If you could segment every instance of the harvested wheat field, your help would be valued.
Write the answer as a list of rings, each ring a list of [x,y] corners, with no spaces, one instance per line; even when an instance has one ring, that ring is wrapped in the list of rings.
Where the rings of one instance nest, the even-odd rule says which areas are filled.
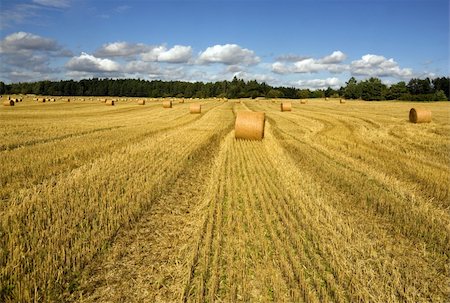
[[[210,99],[173,102],[170,111],[162,107],[161,100],[146,99],[146,106],[139,106],[136,101],[118,101],[111,107],[87,97],[84,102],[72,98],[42,103],[27,98],[12,107],[0,106],[0,250],[0,301],[5,302],[450,302],[450,104],[446,102],[425,103],[348,101],[343,107],[338,99],[322,100],[309,99],[307,107],[292,99],[292,111],[281,112],[279,104],[263,100],[227,101]],[[235,116],[242,111],[265,112],[262,140],[235,139]],[[433,112],[430,123],[411,123],[408,118],[411,107]],[[191,115],[189,109],[194,102],[201,103],[201,115]]]

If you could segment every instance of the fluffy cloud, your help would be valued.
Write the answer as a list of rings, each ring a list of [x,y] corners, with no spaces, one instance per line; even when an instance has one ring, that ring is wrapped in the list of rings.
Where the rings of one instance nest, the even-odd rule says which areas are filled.
[[[150,62],[155,62],[160,61],[158,62],[181,63],[185,63],[189,61],[192,56],[192,47],[188,46],[175,45],[172,49],[168,49],[164,46],[160,46],[154,47],[145,53],[142,54],[142,60]]]
[[[241,48],[239,45],[233,44],[227,44],[223,45],[216,45],[209,47],[204,51],[200,53],[199,58],[199,62],[203,64],[214,63],[222,63],[228,65],[235,65],[239,64],[248,65],[252,65],[258,63],[260,60],[253,51],[245,48]]]
[[[176,45],[169,49],[165,45],[153,46],[147,45],[140,43],[115,42],[113,43],[105,44],[93,54],[97,57],[132,57],[140,54],[142,61],[153,62],[183,63],[187,63],[192,57],[192,47],[188,46]]]
[[[141,43],[136,44],[124,42],[115,42],[113,43],[105,44],[94,53],[95,56],[100,57],[104,57],[131,56],[143,53],[152,48]]]
[[[192,55],[192,50],[191,46],[186,46],[176,45],[172,48],[161,52],[158,57],[158,61],[174,63],[183,63],[188,62]]]
[[[5,37],[0,43],[0,53],[13,53],[19,51],[57,51],[61,49],[55,40],[24,32],[16,32]]]
[[[409,68],[400,68],[397,62],[395,62],[393,58],[388,59],[383,56],[370,54],[365,55],[359,60],[352,61],[350,67],[351,73],[354,75],[358,75],[378,77],[394,77],[405,78],[412,77],[414,72]]]
[[[120,65],[114,61],[107,59],[101,59],[83,52],[80,56],[72,57],[66,64],[66,68],[73,71],[86,72],[96,72],[100,73],[105,72],[116,72],[120,70]]]
[[[277,61],[272,64],[272,71],[279,74],[300,73],[316,73],[320,71],[328,71],[332,73],[339,73],[347,69],[348,67],[342,63],[346,59],[346,55],[340,51],[335,51],[329,55],[319,59],[310,58],[306,57],[299,57],[299,60],[290,63],[287,59],[288,63]],[[291,54],[288,58],[294,58]]]
[[[60,69],[51,66],[51,60],[56,57],[64,57],[73,55],[70,51],[66,50],[55,41],[55,40],[24,32],[17,32],[7,36],[0,41],[0,62],[1,60],[0,71],[3,79],[7,79],[11,81],[26,81],[48,79],[54,76]]]
[[[319,63],[326,64],[335,64],[343,62],[346,58],[346,56],[343,52],[339,51],[335,51],[330,55],[326,56],[319,60],[318,61]]]
[[[335,89],[336,89],[343,85],[344,84],[342,81],[335,77],[331,78],[321,79],[299,80],[293,83],[293,85],[300,88],[319,89],[326,89],[327,87],[331,87]]]

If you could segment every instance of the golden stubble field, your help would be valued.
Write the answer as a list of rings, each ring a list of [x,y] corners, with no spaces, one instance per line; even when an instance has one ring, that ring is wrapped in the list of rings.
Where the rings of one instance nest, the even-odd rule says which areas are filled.
[[[107,106],[96,98],[71,98],[71,102],[64,101],[37,103],[29,97],[12,107],[0,107],[0,301],[10,302],[365,302],[450,302],[450,103],[371,102],[327,100],[292,101],[292,112],[280,112],[280,101],[260,100],[227,101],[210,99],[202,101],[201,114],[190,114],[189,109],[194,100],[174,100],[172,108],[163,108],[161,100],[146,99],[146,105],[137,105],[137,99],[118,100],[114,106]],[[266,112],[265,138],[261,141],[235,140],[234,135],[235,113],[241,110]],[[433,111],[433,122],[424,124],[409,124],[408,113],[413,106]]]

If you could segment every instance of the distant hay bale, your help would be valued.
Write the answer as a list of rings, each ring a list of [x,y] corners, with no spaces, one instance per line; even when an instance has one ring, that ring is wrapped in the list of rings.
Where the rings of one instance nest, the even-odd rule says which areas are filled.
[[[290,102],[281,102],[281,103],[280,107],[282,112],[287,111],[291,111],[292,109],[292,103]]]
[[[44,98],[38,98],[38,102],[43,103],[47,102],[46,101],[46,99]]]
[[[145,100],[138,100],[137,104],[140,105],[145,105]]]
[[[345,104],[346,102],[344,99],[340,99],[340,104]]]
[[[163,101],[163,108],[172,108],[172,101],[170,100],[167,100]]]
[[[415,123],[427,123],[431,122],[432,118],[432,112],[428,110],[411,108],[410,112],[409,113],[409,118],[410,122]]]
[[[184,99],[182,99],[178,102],[180,103],[184,103]]]
[[[303,104],[307,104],[307,100],[301,100],[300,103]]]
[[[56,99],[55,98],[51,98],[50,100],[49,98],[49,101],[54,102],[56,102]]]
[[[195,103],[190,105],[190,113],[192,114],[201,113],[201,104],[197,103]]]
[[[38,98],[33,98],[33,101],[38,101]]]
[[[256,140],[262,140],[264,136],[265,118],[265,112],[238,111],[236,115],[235,128],[235,138],[239,139]]]
[[[71,102],[71,100],[72,99],[68,98],[67,97],[66,102]]]
[[[14,106],[15,104],[14,100],[7,100],[3,101],[3,106]]]
[[[109,106],[114,106],[115,102],[114,100],[108,100],[104,103]]]
[[[324,99],[327,101],[330,99],[327,97]]]
[[[12,100],[17,103],[19,102],[19,99],[17,98],[13,99]]]

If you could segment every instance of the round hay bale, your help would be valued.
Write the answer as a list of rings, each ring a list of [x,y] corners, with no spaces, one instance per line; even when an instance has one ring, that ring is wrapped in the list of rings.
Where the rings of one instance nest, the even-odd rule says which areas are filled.
[[[432,112],[428,110],[411,108],[410,112],[409,113],[409,118],[410,122],[415,123],[427,123],[431,122],[432,118]]]
[[[56,102],[56,99],[54,98],[52,98],[48,101],[55,102]]]
[[[114,100],[108,100],[104,103],[109,106],[114,106],[115,102]]]
[[[40,98],[39,97],[38,102],[43,103],[47,102],[46,101],[46,99],[44,98]]]
[[[19,99],[17,98],[13,99],[12,100],[17,103],[19,102]]]
[[[172,108],[172,101],[170,100],[167,100],[163,101],[163,108]]]
[[[303,104],[307,104],[307,100],[301,100],[300,103]]]
[[[184,103],[184,99],[182,99],[178,102],[180,103]]]
[[[235,128],[235,138],[239,139],[256,140],[262,140],[264,136],[265,118],[265,112],[238,111],[236,115]]]
[[[201,113],[201,104],[197,103],[195,103],[190,105],[190,113],[192,114]]]
[[[345,104],[346,102],[344,99],[340,99],[340,104]]]
[[[281,110],[282,112],[287,111],[291,111],[292,109],[292,103],[290,102],[281,102],[281,106],[280,104]]]
[[[324,99],[327,101],[330,99],[327,97]]]
[[[140,105],[145,105],[145,100],[138,100],[137,104]]]
[[[3,101],[3,106],[14,106],[15,104],[14,100],[7,100]]]

